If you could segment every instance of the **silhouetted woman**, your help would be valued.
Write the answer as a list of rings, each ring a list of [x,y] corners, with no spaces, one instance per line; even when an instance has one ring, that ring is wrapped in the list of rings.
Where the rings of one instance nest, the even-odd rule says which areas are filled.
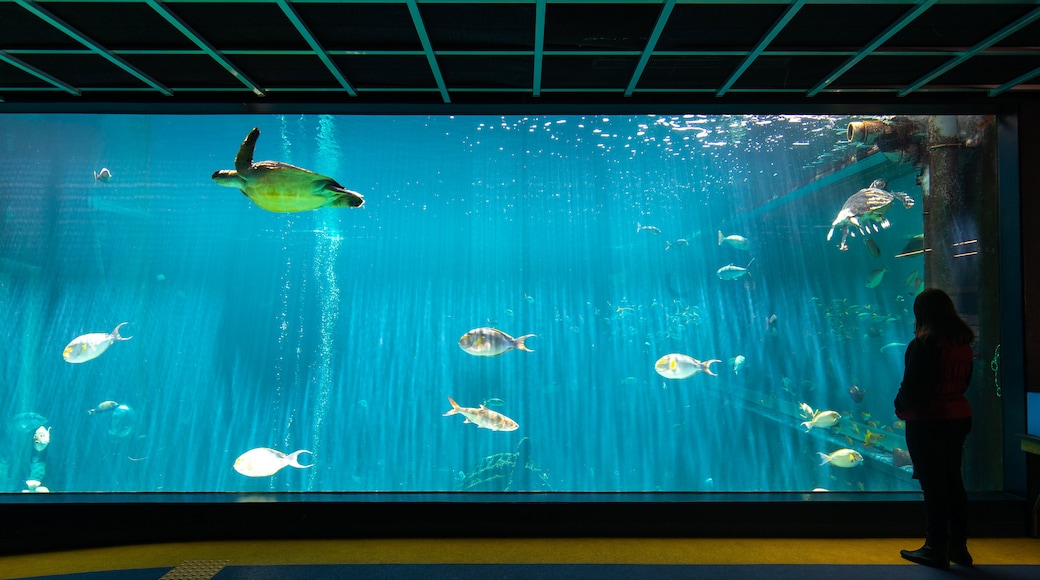
[[[918,479],[923,492],[927,521],[925,545],[916,551],[901,550],[902,557],[913,562],[940,568],[949,568],[949,561],[970,567],[972,558],[967,549],[967,498],[961,471],[963,445],[971,427],[972,408],[964,395],[971,378],[973,357],[971,345],[975,337],[974,332],[959,316],[950,297],[940,289],[926,289],[914,301],[915,336],[906,349],[904,377],[894,403],[897,416],[905,421],[907,447],[914,466],[914,478]]]

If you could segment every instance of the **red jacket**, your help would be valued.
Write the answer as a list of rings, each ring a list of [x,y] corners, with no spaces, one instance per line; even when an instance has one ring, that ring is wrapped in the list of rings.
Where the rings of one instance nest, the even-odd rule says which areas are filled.
[[[970,344],[941,343],[937,340],[922,342],[916,338],[908,345],[905,355],[905,366],[904,377],[894,403],[897,417],[904,420],[940,420],[970,417],[973,411],[964,395],[969,385],[972,373],[973,356]]]

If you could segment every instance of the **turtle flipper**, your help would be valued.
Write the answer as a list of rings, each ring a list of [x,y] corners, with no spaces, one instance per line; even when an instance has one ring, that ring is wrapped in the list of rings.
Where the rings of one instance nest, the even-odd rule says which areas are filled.
[[[235,169],[240,175],[248,172],[252,163],[256,142],[260,134],[260,130],[254,127],[242,143],[235,159]]]
[[[364,199],[362,195],[356,192],[344,188],[335,182],[331,182],[323,188],[326,190],[334,193],[334,200],[328,205],[332,207],[350,207],[354,208],[361,207],[364,203]]]

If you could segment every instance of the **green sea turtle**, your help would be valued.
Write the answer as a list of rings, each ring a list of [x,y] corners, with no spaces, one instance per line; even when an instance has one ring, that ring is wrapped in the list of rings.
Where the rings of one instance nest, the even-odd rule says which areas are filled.
[[[253,153],[260,131],[254,127],[242,143],[236,157],[234,170],[219,170],[213,173],[212,178],[219,185],[237,188],[260,208],[274,212],[296,212],[312,210],[324,207],[361,207],[365,201],[359,193],[348,190],[331,178],[286,163],[274,161],[264,161],[253,163]]]
[[[910,209],[914,204],[914,199],[905,193],[899,192],[889,192],[885,190],[886,184],[885,180],[877,179],[868,187],[860,190],[847,199],[834,220],[826,239],[830,240],[836,228],[841,228],[842,236],[839,249],[843,251],[849,250],[846,241],[850,233],[855,237],[855,232],[850,232],[849,227],[857,228],[861,234],[868,235],[871,231],[875,232],[890,226],[890,222],[884,215],[891,207],[895,199],[901,199],[904,208]]]

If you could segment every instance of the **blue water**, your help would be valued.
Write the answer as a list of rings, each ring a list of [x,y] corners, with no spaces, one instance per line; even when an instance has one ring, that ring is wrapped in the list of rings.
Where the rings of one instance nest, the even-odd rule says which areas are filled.
[[[902,347],[912,336],[913,272],[922,270],[922,257],[893,258],[921,228],[921,205],[889,211],[892,227],[873,236],[883,255],[874,259],[858,236],[844,253],[825,234],[844,200],[877,176],[863,174],[785,203],[784,198],[857,147],[844,141],[848,117],[556,116],[552,117],[13,115],[0,117],[1,319],[7,330],[2,363],[0,491],[19,492],[33,479],[52,491],[422,491],[504,488],[473,486],[494,474],[479,467],[502,464],[514,490],[565,491],[876,491],[917,489],[907,469],[892,467],[891,447],[906,447],[890,406],[902,374]],[[231,168],[239,144],[253,126],[261,128],[255,159],[285,161],[332,177],[365,197],[364,207],[278,215],[262,210],[237,191],[211,182],[212,171]],[[231,469],[237,456],[257,447],[312,451],[299,459],[314,466],[250,479]],[[471,357],[456,344],[465,332],[486,325],[527,339],[532,352],[511,351],[497,357]],[[80,334],[109,331],[124,320],[123,337],[97,359],[76,366],[62,361],[62,348]],[[519,422],[516,432],[491,432],[449,415],[449,395],[465,407],[487,406]],[[721,362],[686,380],[665,379],[654,371],[654,361],[671,352]],[[909,168],[885,161],[873,173],[889,178],[889,190],[922,195]],[[836,430],[801,428],[800,403],[843,414]],[[819,455],[844,447],[862,451],[865,464],[851,468],[820,465]],[[749,251],[718,243],[718,230],[750,239]],[[716,270],[729,264],[748,268],[751,276],[721,281]],[[49,426],[51,442],[42,452],[32,448],[33,432]],[[869,272],[889,268],[877,288],[865,287]],[[847,394],[853,384],[866,392],[859,404]],[[113,173],[108,183],[92,177],[103,166]],[[121,407],[87,414],[105,400]]]

